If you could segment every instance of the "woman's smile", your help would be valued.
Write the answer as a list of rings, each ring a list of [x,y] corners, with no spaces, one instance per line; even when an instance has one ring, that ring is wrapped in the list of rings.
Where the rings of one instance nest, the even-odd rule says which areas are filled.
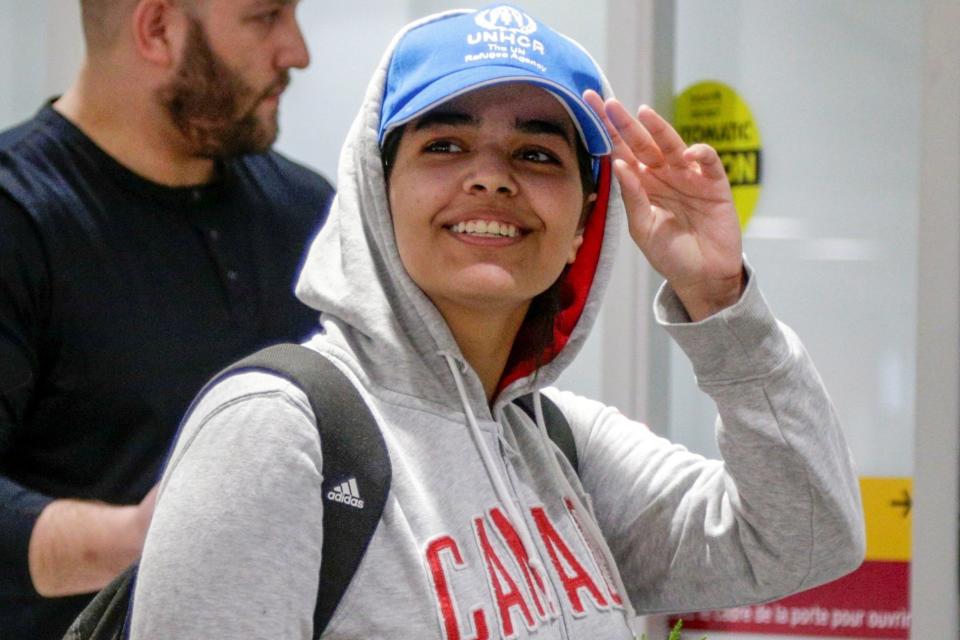
[[[509,239],[516,238],[521,235],[521,230],[515,225],[506,221],[500,222],[493,220],[478,219],[457,223],[446,228],[466,241],[478,239]]]

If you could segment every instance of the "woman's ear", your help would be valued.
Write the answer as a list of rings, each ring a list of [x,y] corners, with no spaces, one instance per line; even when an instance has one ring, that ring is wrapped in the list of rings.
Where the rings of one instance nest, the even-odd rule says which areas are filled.
[[[583,242],[583,228],[579,228],[577,233],[572,243],[570,253],[567,260],[567,265],[573,264],[576,258],[579,249]]]
[[[578,226],[578,230],[581,231],[585,228],[587,220],[592,212],[593,206],[598,198],[598,194],[595,192],[590,194],[585,198],[579,222]]]
[[[583,242],[583,234],[587,220],[592,211],[593,205],[597,201],[598,197],[597,193],[591,193],[585,200],[579,222],[577,232],[571,247],[571,252],[568,257],[567,264],[572,264],[575,260],[578,251]]]

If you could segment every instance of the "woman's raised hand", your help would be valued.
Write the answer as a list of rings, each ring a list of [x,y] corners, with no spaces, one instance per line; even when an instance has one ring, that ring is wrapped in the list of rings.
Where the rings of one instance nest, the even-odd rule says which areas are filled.
[[[586,91],[583,97],[604,121],[613,141],[613,168],[620,183],[631,237],[650,263],[669,283],[694,321],[700,320],[736,302],[744,287],[741,234],[728,180],[717,152],[706,144],[686,145],[673,127],[650,107],[642,106],[634,118],[617,99],[603,100],[596,92]]]

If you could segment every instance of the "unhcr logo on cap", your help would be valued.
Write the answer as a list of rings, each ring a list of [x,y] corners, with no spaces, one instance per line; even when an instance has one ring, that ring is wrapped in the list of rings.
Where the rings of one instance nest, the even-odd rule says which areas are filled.
[[[482,28],[491,30],[500,29],[518,32],[528,36],[537,30],[537,25],[532,17],[510,6],[502,6],[479,11],[475,17],[476,24]]]
[[[530,58],[531,54],[545,55],[546,51],[542,41],[529,37],[539,29],[536,21],[530,16],[515,8],[505,5],[478,11],[474,19],[476,24],[484,30],[467,35],[467,43],[471,46],[486,45],[488,50],[481,53],[466,56],[465,62],[485,61],[499,58],[503,59],[510,58],[516,61],[535,66],[540,69],[541,73],[546,72],[546,66]]]

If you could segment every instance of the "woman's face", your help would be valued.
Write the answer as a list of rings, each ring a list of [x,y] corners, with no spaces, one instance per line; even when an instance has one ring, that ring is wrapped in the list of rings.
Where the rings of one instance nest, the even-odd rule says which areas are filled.
[[[399,144],[389,181],[389,197],[399,254],[408,273],[446,317],[448,312],[499,313],[525,313],[531,299],[548,288],[559,276],[565,265],[573,261],[582,239],[578,228],[585,201],[578,165],[576,129],[561,102],[542,88],[516,83],[480,89],[451,100],[406,126]]]

